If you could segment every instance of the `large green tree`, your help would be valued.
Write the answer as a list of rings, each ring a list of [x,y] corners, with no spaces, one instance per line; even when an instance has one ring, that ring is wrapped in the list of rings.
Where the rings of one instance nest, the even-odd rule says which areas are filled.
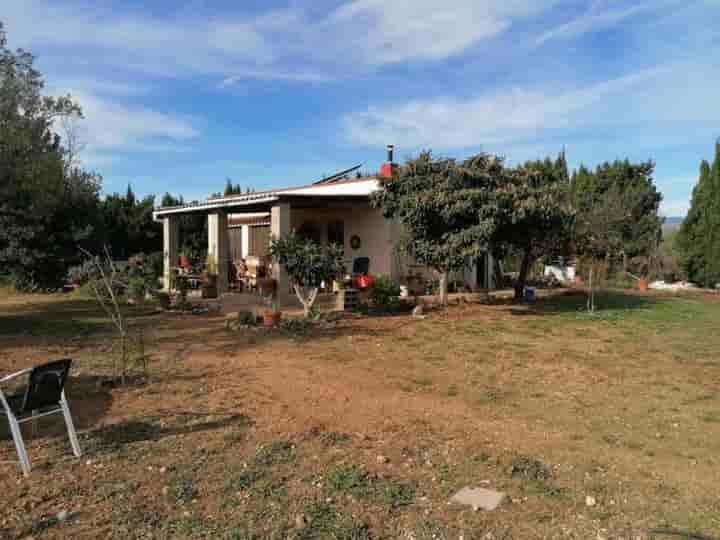
[[[97,206],[101,179],[72,165],[72,157],[57,132],[56,125],[62,118],[81,117],[80,107],[68,96],[54,98],[43,95],[44,80],[35,68],[33,55],[23,50],[12,51],[7,46],[6,35],[0,22],[0,269],[11,276],[19,287],[57,287],[67,267],[78,260],[78,246],[92,242],[98,222]]]
[[[398,219],[406,233],[400,249],[412,256],[421,264],[429,266],[440,274],[440,303],[447,304],[448,273],[464,269],[469,263],[489,251],[489,244],[494,232],[497,212],[496,187],[505,183],[505,177],[509,173],[501,159],[485,154],[475,156],[460,163],[453,159],[436,159],[429,151],[425,151],[401,166],[393,178],[382,180],[382,189],[373,196],[373,204],[381,208],[387,218]]]
[[[494,233],[491,240],[493,255],[498,261],[510,253],[517,255],[520,261],[518,277],[514,284],[515,298],[520,299],[523,295],[530,268],[540,258],[560,254],[567,250],[570,239],[575,213],[571,206],[569,194],[569,176],[564,152],[554,161],[549,158],[542,161],[531,161],[502,176],[503,182],[496,186],[497,213]]]
[[[571,182],[571,195],[576,214],[575,246],[578,252],[594,259],[621,260],[623,269],[643,273],[647,272],[649,258],[656,249],[661,239],[663,219],[658,213],[662,196],[653,183],[654,162],[631,163],[629,160],[602,163],[593,172],[583,166],[574,172]]]
[[[717,142],[715,152],[715,157],[712,165],[706,161],[701,162],[699,179],[693,191],[690,209],[678,233],[676,243],[681,255],[681,264],[690,280],[706,286],[713,285],[720,282],[720,142]]]
[[[103,224],[102,238],[111,250],[112,256],[117,259],[127,259],[132,255],[139,253],[149,253],[162,251],[162,228],[160,223],[154,223],[152,215],[155,198],[152,194],[139,200],[129,185],[124,196],[117,193],[106,196],[101,205]]]

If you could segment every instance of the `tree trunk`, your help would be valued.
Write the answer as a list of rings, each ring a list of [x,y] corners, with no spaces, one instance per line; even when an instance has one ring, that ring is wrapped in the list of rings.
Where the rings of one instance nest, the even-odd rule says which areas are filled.
[[[311,288],[308,294],[307,289],[296,284],[293,287],[297,297],[300,301],[303,307],[305,319],[311,316],[313,307],[318,293],[318,287]]]
[[[588,311],[593,314],[595,310],[594,295],[593,279],[594,269],[594,261],[591,265],[589,273],[589,284],[590,292],[588,298]]]
[[[531,252],[529,248],[524,253],[517,281],[514,286],[514,296],[516,300],[521,300],[524,296],[524,291],[528,275],[532,261]]]
[[[443,307],[448,305],[448,272],[441,272],[439,278],[439,302]]]

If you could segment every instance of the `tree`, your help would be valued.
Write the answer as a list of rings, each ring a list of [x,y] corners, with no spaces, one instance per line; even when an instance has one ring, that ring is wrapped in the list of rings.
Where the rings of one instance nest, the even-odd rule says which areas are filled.
[[[305,316],[310,317],[321,283],[328,283],[344,272],[342,247],[334,244],[324,247],[314,241],[300,237],[296,232],[292,231],[283,237],[271,240],[269,252],[275,263],[283,266],[289,277],[294,290],[303,307]]]
[[[200,214],[187,214],[178,216],[181,243],[180,244],[181,250],[189,254],[193,257],[204,260],[207,249],[208,238],[207,221],[207,216]],[[182,206],[185,202],[182,196],[176,197],[166,192],[161,200],[161,207]]]
[[[102,237],[105,245],[109,246],[112,256],[117,259],[126,260],[131,256],[140,253],[150,253],[162,251],[162,229],[161,224],[155,222],[152,215],[155,198],[152,194],[139,200],[129,185],[124,196],[117,193],[106,196],[100,205],[103,221]]]
[[[101,178],[97,175],[84,171],[72,163],[74,150],[68,150],[57,133],[57,123],[64,119],[82,117],[81,109],[69,96],[55,98],[43,96],[44,80],[35,68],[33,55],[23,50],[12,51],[7,48],[6,35],[0,22],[0,268],[9,274],[19,288],[57,287],[67,267],[79,260],[78,245],[91,246],[98,223],[97,209]]]
[[[577,226],[575,240],[579,252],[596,259],[603,258],[607,259],[622,258],[622,271],[633,270],[642,274],[647,273],[649,255],[656,250],[662,236],[663,219],[658,213],[662,197],[653,182],[654,163],[650,161],[635,164],[625,160],[599,165],[594,172],[582,166],[574,173],[571,183],[572,202],[577,212]]]
[[[374,206],[381,208],[386,218],[399,220],[406,233],[399,247],[404,252],[414,257],[416,261],[436,270],[440,276],[440,304],[447,305],[448,273],[464,269],[469,263],[488,251],[489,242],[495,230],[496,208],[495,201],[496,187],[502,183],[507,172],[501,159],[483,153],[458,164],[454,159],[435,159],[429,151],[424,151],[401,167],[392,179],[382,179],[382,189],[374,194],[372,201]]]
[[[700,168],[699,179],[693,191],[690,209],[678,233],[677,246],[681,255],[681,265],[686,272],[690,280],[708,286],[720,282],[720,140],[716,145],[715,158],[712,165],[703,159]]]
[[[564,154],[560,154],[554,163],[549,157],[543,161],[528,162],[502,177],[504,181],[496,187],[497,215],[495,229],[491,242],[494,257],[499,261],[510,252],[518,254],[521,260],[518,278],[514,285],[515,299],[523,298],[525,286],[530,268],[541,257],[547,257],[566,250],[570,237],[570,233],[574,220],[574,212],[569,201],[569,177]]]
[[[224,191],[224,196],[239,195],[243,194],[243,190],[240,184],[234,184],[230,178],[226,178],[226,185]]]

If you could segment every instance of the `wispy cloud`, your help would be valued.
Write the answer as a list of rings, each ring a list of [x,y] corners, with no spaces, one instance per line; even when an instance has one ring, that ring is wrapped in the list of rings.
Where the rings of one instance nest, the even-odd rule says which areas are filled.
[[[451,98],[441,98],[427,101],[419,100],[388,107],[371,107],[367,110],[346,115],[343,120],[348,138],[355,143],[369,145],[378,145],[391,141],[398,141],[409,147],[431,146],[441,148],[460,148],[474,145],[506,142],[521,137],[536,136],[542,131],[573,127],[575,117],[609,97],[641,87],[666,72],[665,68],[651,68],[593,85],[563,92],[533,89],[505,88],[464,101]]]
[[[474,44],[494,37],[508,30],[516,20],[543,12],[554,4],[554,0],[539,2],[531,0],[448,0],[441,2],[430,0],[397,0],[390,2],[382,0],[355,0],[340,7],[333,13],[328,22],[335,27],[353,26],[355,30],[340,33],[344,40],[352,45],[363,62],[372,65],[377,65],[412,60],[440,60],[459,54]]]
[[[619,7],[608,7],[606,1],[600,0],[595,0],[586,12],[568,22],[559,25],[544,33],[537,39],[536,44],[540,45],[552,40],[567,40],[576,38],[581,35],[588,33],[613,27],[627,19],[650,9],[658,7],[662,2],[658,1],[641,4],[629,5],[623,5]]]

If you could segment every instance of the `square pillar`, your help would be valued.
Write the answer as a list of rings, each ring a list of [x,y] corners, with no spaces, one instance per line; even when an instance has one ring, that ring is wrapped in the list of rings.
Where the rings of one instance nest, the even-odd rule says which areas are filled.
[[[228,229],[228,220],[227,215],[223,212],[213,213],[208,215],[208,256],[215,265],[217,274],[217,283],[218,295],[225,293],[228,289],[229,244]]]
[[[271,239],[277,239],[289,233],[290,231],[290,213],[291,209],[289,203],[278,203],[273,206],[271,210]],[[273,264],[273,277],[277,282],[277,288],[278,300],[280,304],[286,304],[292,299],[289,280],[284,268],[278,264]]]
[[[172,285],[172,276],[173,270],[178,264],[179,221],[177,216],[169,215],[163,219],[163,289],[169,293]]]

